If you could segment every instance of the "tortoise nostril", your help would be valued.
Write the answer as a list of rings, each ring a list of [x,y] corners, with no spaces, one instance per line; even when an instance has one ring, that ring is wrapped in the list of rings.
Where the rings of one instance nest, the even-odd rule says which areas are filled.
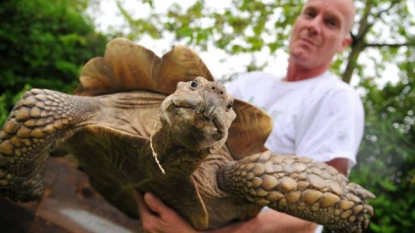
[[[214,93],[220,96],[222,96],[226,94],[226,91],[223,85],[219,83],[213,83],[211,84],[207,87],[209,92]]]

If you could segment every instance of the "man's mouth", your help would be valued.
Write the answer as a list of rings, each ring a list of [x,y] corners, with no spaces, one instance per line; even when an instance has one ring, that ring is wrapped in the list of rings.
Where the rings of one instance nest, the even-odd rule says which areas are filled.
[[[308,38],[300,37],[301,41],[302,41],[308,44],[313,46],[318,47],[320,46],[320,43],[314,40],[312,40]]]

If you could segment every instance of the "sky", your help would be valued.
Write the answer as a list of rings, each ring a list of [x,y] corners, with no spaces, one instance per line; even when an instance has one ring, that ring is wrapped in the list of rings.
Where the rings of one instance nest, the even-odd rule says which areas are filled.
[[[245,72],[245,67],[249,64],[251,58],[250,54],[235,55],[231,56],[213,46],[209,46],[208,51],[196,51],[216,78],[218,78],[235,73]],[[99,30],[106,32],[109,27],[121,27],[125,22],[118,12],[116,1],[110,0],[104,0],[100,2],[100,11],[88,11],[96,19],[95,22]],[[279,50],[275,51],[277,56],[269,56],[269,51],[256,52],[255,56],[259,65],[266,61],[268,64],[264,69],[265,72],[269,72],[280,76],[284,76],[287,63],[288,56],[285,51]],[[160,56],[169,50],[173,37],[169,38],[167,35],[163,40],[155,40],[147,36],[136,42],[152,50]],[[121,3],[134,16],[142,16],[151,9],[147,6],[142,4],[137,0],[126,0]],[[393,64],[387,66],[383,76],[377,79],[378,86],[382,86],[389,81],[393,83],[398,81],[398,75],[399,69]],[[209,7],[216,9],[219,11],[231,5],[231,0],[222,0],[220,1],[206,1]],[[154,0],[155,8],[157,12],[165,12],[172,3],[172,0],[166,5],[166,1]],[[360,59],[368,65],[366,73],[370,75],[373,69],[373,63],[369,62],[367,54],[361,54]],[[193,4],[195,0],[180,0],[179,3],[185,8]],[[415,10],[415,1],[409,0],[408,3],[409,8]],[[353,85],[357,85],[360,77],[354,76],[351,83]],[[376,54],[368,54],[377,57]]]

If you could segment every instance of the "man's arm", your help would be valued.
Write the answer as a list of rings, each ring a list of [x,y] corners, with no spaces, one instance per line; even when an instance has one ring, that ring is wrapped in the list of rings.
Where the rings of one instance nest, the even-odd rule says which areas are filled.
[[[317,224],[300,219],[280,212],[275,211],[271,209],[267,209],[262,211],[259,215],[252,219],[244,222],[235,223],[226,227],[221,228],[208,231],[205,231],[205,233],[230,233],[228,232],[237,233],[288,233],[286,232],[295,233],[314,233],[317,226]]]
[[[295,233],[314,233],[317,224],[306,221],[269,209],[268,210],[263,211],[256,217],[250,220],[243,222],[234,223],[225,227],[207,231],[203,233],[260,233],[284,233],[288,232]],[[137,199],[140,216],[143,227],[146,232],[156,233],[198,233],[192,227],[173,210],[163,204],[161,200],[149,193],[144,194],[144,201],[140,194],[137,194]]]
[[[336,158],[332,160],[327,162],[326,163],[331,166],[337,169],[339,172],[340,173],[346,176],[348,176],[348,173],[349,163],[348,159],[342,158]]]

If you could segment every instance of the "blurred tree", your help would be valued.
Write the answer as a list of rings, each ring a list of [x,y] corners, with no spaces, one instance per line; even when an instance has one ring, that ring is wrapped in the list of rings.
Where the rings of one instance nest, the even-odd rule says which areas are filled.
[[[166,12],[157,11],[155,5],[160,1],[152,0],[137,0],[137,9],[141,11],[146,4],[150,10],[149,14],[140,14],[140,18],[135,18],[131,13],[134,8],[124,9],[122,0],[117,0],[118,8],[129,25],[127,37],[134,40],[139,40],[146,36],[150,36],[155,39],[172,37],[171,46],[177,43],[186,44],[197,50],[203,51],[213,47],[221,49],[230,56],[243,53],[252,54],[260,51],[269,53],[270,57],[277,56],[276,50],[287,50],[291,30],[295,17],[301,10],[303,0],[272,0],[268,1],[250,0],[236,0],[228,1],[230,5],[221,9],[211,8],[205,0],[194,1],[194,4],[185,9],[178,3],[172,4]],[[367,64],[370,59],[374,68],[370,75],[380,77],[387,64],[395,64],[404,60],[407,48],[415,46],[415,18],[414,11],[409,10],[410,1],[404,0],[356,0],[357,15],[355,25],[351,33],[354,41],[349,51],[337,57],[332,70],[342,76],[344,81],[349,82],[355,72],[360,78],[367,78]],[[257,64],[257,58],[253,56],[251,63],[247,68],[248,71],[261,69],[268,64]]]
[[[91,58],[103,54],[106,42],[105,36],[95,32],[92,22],[84,13],[88,5],[88,0],[58,0],[54,1],[44,0],[33,1],[29,0],[1,0],[0,5],[0,53],[0,124],[1,126],[15,102],[23,91],[31,87],[45,88],[69,92],[74,90],[82,65]]]
[[[375,208],[375,216],[368,232],[393,233],[391,232],[410,233],[415,232],[415,132],[414,128],[415,84],[415,19],[413,2],[404,0],[356,0],[357,15],[354,28],[351,33],[354,39],[352,46],[346,53],[337,56],[331,70],[341,76],[345,82],[349,82],[353,76],[360,77],[360,88],[364,93],[364,103],[366,111],[366,132],[358,158],[359,164],[353,169],[350,179],[361,184],[377,195],[377,199],[371,202]],[[225,52],[230,57],[237,54],[254,54],[260,51],[268,53],[270,57],[277,56],[279,50],[287,50],[292,25],[296,16],[301,10],[303,0],[272,0],[268,1],[248,0],[229,0],[229,6],[218,9],[210,8],[205,0],[196,1],[191,6],[184,8],[179,4],[175,3],[170,6],[167,12],[156,11],[157,0],[137,0],[137,8],[145,6],[151,9],[148,15],[135,18],[129,10],[124,7],[124,2],[118,0],[118,7],[129,26],[126,36],[137,41],[147,36],[157,39],[172,38],[170,47],[177,43],[186,44],[199,51],[217,48]],[[384,88],[378,86],[379,78],[385,74],[385,66],[396,65],[400,71],[395,84],[388,83]],[[254,55],[251,64],[246,67],[247,71],[261,69],[268,64],[258,64]]]
[[[366,116],[366,130],[358,159],[358,164],[353,170],[350,179],[361,184],[375,193],[378,197],[370,203],[375,207],[375,217],[372,222],[370,232],[395,233],[395,232],[406,233],[414,232],[415,228],[415,132],[415,117],[414,113],[415,99],[415,50],[412,49],[407,61],[400,64],[401,75],[404,80],[394,85],[388,84],[380,91],[373,80],[367,80],[361,85],[368,91],[364,100]]]

